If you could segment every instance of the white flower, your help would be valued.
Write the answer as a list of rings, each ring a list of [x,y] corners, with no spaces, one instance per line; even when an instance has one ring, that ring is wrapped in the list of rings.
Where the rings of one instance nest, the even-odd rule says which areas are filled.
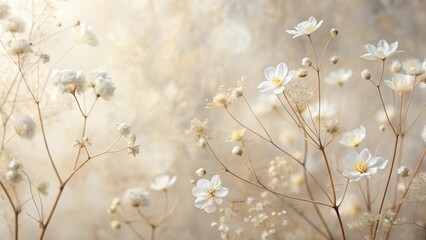
[[[98,44],[98,40],[95,34],[92,30],[91,26],[84,23],[80,23],[77,27],[76,32],[78,35],[78,40],[79,42],[87,44],[91,46],[97,46]]]
[[[392,79],[393,80],[384,80],[384,83],[388,86],[394,91],[401,95],[402,94],[406,93],[412,89],[413,84],[414,80],[412,76],[408,75],[400,74],[395,74]]]
[[[123,122],[121,123],[117,123],[117,130],[118,134],[122,137],[125,137],[129,135],[131,130],[131,125],[127,124],[129,123]]]
[[[175,176],[171,177],[167,175],[163,175],[155,178],[154,183],[153,181],[150,185],[150,188],[154,190],[161,191],[167,190],[169,188],[173,185],[175,184],[177,177]]]
[[[149,204],[149,194],[144,188],[140,187],[136,188],[128,189],[125,193],[123,198],[127,203],[134,207],[144,206],[148,206]]]
[[[86,88],[86,79],[82,71],[78,71],[67,69],[63,69],[65,70],[55,70],[52,75],[51,77],[52,81],[56,87],[58,87],[61,92],[64,93],[69,93],[73,94],[76,93],[78,94],[83,92]]]
[[[25,31],[25,24],[24,20],[20,17],[16,16],[9,16],[3,23],[3,28],[6,32],[17,33],[21,33]]]
[[[239,142],[244,142],[245,134],[246,129],[235,129],[231,131],[231,136],[230,134],[229,140],[230,142],[234,141]]]
[[[337,85],[342,86],[352,75],[352,70],[342,69],[340,69],[336,71],[333,71],[323,80],[327,83],[331,85]]]
[[[4,18],[8,17],[8,16],[10,12],[10,8],[8,4],[2,1],[0,3],[0,19],[4,19]]]
[[[314,18],[316,17],[311,16],[308,21],[304,21],[296,25],[295,30],[286,30],[287,33],[294,35],[293,38],[300,37],[298,36],[305,35],[309,36],[322,25],[323,20],[322,20],[317,23],[317,20]]]
[[[23,166],[21,162],[18,158],[13,158],[9,163],[8,165],[9,169],[13,171],[17,171],[23,168]]]
[[[288,68],[286,64],[282,62],[277,65],[277,69],[271,66],[265,69],[265,75],[267,79],[268,80],[261,83],[256,87],[260,89],[261,89],[262,92],[267,91],[274,90],[272,91],[276,94],[281,94],[284,90],[284,85],[285,85],[296,78],[297,76],[294,71],[288,72]]]
[[[327,120],[333,117],[336,112],[336,107],[334,103],[330,102],[327,100],[322,100],[320,104],[318,103],[314,104],[309,107],[310,113],[306,110],[304,112],[304,117],[309,119],[312,116],[313,119],[322,121]]]
[[[401,51],[397,51],[398,45],[398,40],[390,44],[390,45],[383,39],[378,42],[377,47],[371,44],[366,44],[364,49],[368,52],[367,53],[361,56],[363,58],[367,60],[383,60],[392,55],[398,52],[403,52]]]
[[[31,116],[24,114],[16,117],[13,123],[13,125],[17,134],[21,137],[23,138],[30,139],[34,136],[35,132],[36,124],[32,118]]]
[[[16,184],[22,181],[23,179],[22,175],[17,171],[9,170],[11,171],[7,171],[5,175],[6,181],[12,184]]]
[[[221,180],[219,175],[214,175],[210,181],[206,179],[200,179],[197,181],[197,185],[192,188],[192,193],[196,198],[194,205],[197,208],[203,209],[205,212],[210,213],[216,211],[216,204],[222,204],[222,197],[225,197],[228,193],[228,189],[221,186]]]
[[[354,130],[350,132],[345,132],[342,137],[342,139],[338,142],[345,146],[350,147],[358,147],[359,145],[365,137],[366,135],[366,131],[365,127],[361,125],[360,128]]]
[[[9,48],[10,49],[8,49],[11,55],[23,55],[28,53],[32,53],[33,51],[31,47],[31,42],[26,39],[20,39],[11,41],[8,42]]]
[[[92,71],[91,75],[91,79],[89,81],[89,86],[93,87],[97,96],[101,97],[106,100],[112,99],[111,98],[116,88],[110,77],[109,77],[107,72],[100,70],[97,69]]]
[[[388,116],[390,121],[391,120],[394,118],[395,114],[395,110],[393,106],[394,105],[387,105],[386,108],[386,112],[382,109],[381,109],[375,114],[375,118],[377,122],[382,123],[386,123],[388,122],[388,118],[387,118]],[[387,116],[386,114],[387,112]]]
[[[191,119],[191,124],[190,129],[186,129],[185,132],[186,135],[190,135],[192,134],[196,136],[197,138],[201,137],[204,133],[205,129],[207,129],[208,120],[206,119],[203,121],[202,121],[198,119],[193,119],[192,121]]]
[[[363,177],[370,177],[376,173],[380,170],[382,170],[386,167],[388,160],[385,160],[381,157],[372,157],[368,149],[366,148],[359,153],[356,151],[354,151],[347,156],[342,160],[342,166],[343,168],[342,175],[347,178],[357,181]]]
[[[38,192],[46,197],[47,195],[48,197],[49,191],[48,193],[49,187],[49,182],[45,180],[39,180],[36,185],[36,188]]]

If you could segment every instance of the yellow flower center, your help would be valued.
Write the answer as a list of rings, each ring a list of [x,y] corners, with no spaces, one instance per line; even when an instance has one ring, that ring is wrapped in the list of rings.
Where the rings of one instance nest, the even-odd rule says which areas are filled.
[[[214,198],[215,196],[215,190],[211,190],[210,192],[209,190],[209,198]]]
[[[275,87],[279,87],[282,86],[283,81],[280,79],[276,77],[272,79],[272,82]]]
[[[232,130],[231,133],[231,141],[236,141],[240,142],[244,140],[244,136],[245,130],[243,129],[240,129],[236,130]]]
[[[359,162],[356,166],[356,170],[361,173],[365,173],[368,169],[368,168],[365,162]]]

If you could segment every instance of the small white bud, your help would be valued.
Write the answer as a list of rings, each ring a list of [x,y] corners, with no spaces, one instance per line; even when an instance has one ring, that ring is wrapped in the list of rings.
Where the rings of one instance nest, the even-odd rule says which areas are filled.
[[[212,222],[211,225],[212,229],[213,227],[217,227],[218,223],[217,225],[217,222]]]
[[[122,123],[117,123],[117,131],[121,137],[125,137],[129,135],[131,130],[131,126],[128,124],[124,122]]]
[[[401,71],[402,67],[401,63],[398,61],[393,61],[390,67],[390,70],[394,73],[399,73]]]
[[[197,146],[201,148],[205,148],[206,146],[206,142],[204,138],[199,138],[197,141]]]
[[[190,182],[191,184],[195,184],[196,181],[193,179],[191,179]]]
[[[9,163],[8,168],[9,166],[9,169],[13,171],[17,171],[23,168],[23,166],[19,159],[15,158],[13,158]]]
[[[333,55],[330,59],[330,62],[333,64],[337,64],[339,59],[338,58],[335,54],[334,57]]]
[[[386,129],[384,125],[380,125],[379,127],[379,131],[382,132],[384,132]]]
[[[371,79],[371,75],[370,70],[366,69],[362,70],[361,74],[362,78],[366,80],[370,80]]]
[[[312,64],[311,60],[307,57],[306,57],[302,59],[302,64],[304,67],[308,67],[307,68],[312,66]]]
[[[232,149],[232,155],[236,156],[240,156],[244,153],[243,152],[240,146],[234,146]]]
[[[197,176],[202,177],[206,175],[207,173],[205,169],[201,168],[200,168],[195,171],[195,172]]]
[[[338,31],[334,28],[333,27],[330,31],[331,38],[335,38],[338,34]]]
[[[6,172],[5,177],[8,182],[12,184],[16,184],[22,181],[23,177],[22,176],[19,172],[10,170]]]

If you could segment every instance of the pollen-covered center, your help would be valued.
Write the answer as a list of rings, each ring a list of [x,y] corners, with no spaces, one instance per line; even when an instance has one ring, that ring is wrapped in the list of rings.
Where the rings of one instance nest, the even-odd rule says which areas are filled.
[[[275,87],[279,87],[282,86],[283,81],[280,79],[276,77],[272,79],[272,82]]]
[[[368,168],[365,162],[359,162],[358,164],[357,162],[356,169],[357,171],[361,173],[365,173],[368,169]]]
[[[215,190],[211,190],[210,192],[209,190],[209,198],[214,198],[215,196]]]

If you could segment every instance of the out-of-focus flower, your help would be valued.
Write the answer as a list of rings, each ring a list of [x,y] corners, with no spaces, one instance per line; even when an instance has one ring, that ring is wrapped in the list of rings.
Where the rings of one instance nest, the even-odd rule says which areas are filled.
[[[342,137],[342,139],[338,142],[345,146],[350,147],[358,147],[359,145],[365,137],[366,135],[366,131],[365,127],[361,125],[360,128],[354,130],[349,132],[345,132]]]
[[[39,180],[36,185],[36,188],[38,192],[42,195],[46,196],[44,197],[48,196],[49,192],[48,193],[49,187],[49,182],[46,180]]]
[[[137,188],[128,189],[125,193],[123,199],[129,204],[134,207],[147,206],[149,205],[149,194],[145,189],[141,187],[137,187]]]
[[[400,74],[395,74],[392,79],[393,80],[384,80],[384,83],[388,86],[394,91],[401,95],[402,94],[406,93],[412,89],[413,84],[414,80],[412,76],[408,75]]]
[[[296,29],[294,30],[286,30],[286,32],[292,35],[294,35],[293,38],[299,37],[300,36],[305,35],[309,36],[322,25],[323,20],[322,20],[317,23],[317,21],[315,17],[311,16],[308,21],[304,21],[298,24],[294,28]]]
[[[87,147],[87,146],[91,145],[90,139],[88,137],[84,137],[78,140],[75,140],[74,145],[74,147],[81,148]]]
[[[407,75],[415,76],[423,74],[425,71],[425,69],[423,67],[421,62],[417,59],[410,59],[403,61],[402,66],[403,69]]]
[[[370,70],[366,69],[365,69],[361,71],[361,74],[362,78],[366,80],[370,80],[371,78],[371,74]]]
[[[98,97],[102,97],[103,99],[108,100],[112,97],[116,88],[114,84],[106,71],[100,70],[97,69],[92,71],[90,80],[89,81],[89,86],[93,87]]]
[[[85,23],[79,23],[77,27],[76,28],[76,32],[78,36],[78,41],[82,43],[87,44],[91,46],[97,46],[98,44],[98,40],[90,25],[88,25]]]
[[[33,51],[31,47],[31,45],[32,45],[30,41],[26,39],[16,39],[18,40],[13,40],[8,42],[8,49],[10,54],[18,56],[19,55],[24,55],[28,53],[32,53]]]
[[[271,66],[265,69],[265,76],[267,79],[267,81],[264,81],[257,86],[257,88],[261,89],[262,92],[267,91],[274,90],[272,91],[276,94],[280,94],[284,91],[286,83],[287,84],[293,80],[297,77],[296,73],[292,71],[289,72],[286,64],[282,62],[277,65],[277,69]]]
[[[335,55],[330,58],[330,63],[334,65],[338,63],[339,59],[338,56]]]
[[[61,92],[75,94],[75,93],[79,94],[85,91],[86,87],[86,78],[83,73],[82,71],[77,71],[69,69],[66,69],[62,70],[55,70],[52,75],[51,77],[52,81],[56,87],[58,87]]]
[[[0,3],[0,19],[3,19],[9,16],[10,10],[10,6],[6,3],[2,1]]]
[[[352,75],[352,70],[344,69],[340,69],[336,71],[333,71],[323,80],[327,83],[331,85],[336,85],[343,86],[343,84],[347,82],[347,81]]]
[[[312,104],[309,109],[308,109],[304,111],[304,117],[308,119],[312,116],[313,119],[318,121],[324,121],[329,119],[334,116],[337,110],[335,104],[329,101],[324,99],[325,100],[322,100],[320,104],[318,103]],[[307,111],[310,110],[310,113]]]
[[[394,43],[389,44],[384,40],[382,39],[378,42],[377,47],[371,44],[366,44],[364,49],[368,52],[367,53],[361,56],[363,58],[367,60],[384,60],[388,57],[389,57],[398,52],[403,52],[399,50],[397,50],[398,46],[398,41],[392,42]]]
[[[192,188],[192,193],[196,198],[195,203],[194,201],[194,206],[203,210],[208,213],[212,213],[212,212],[216,211],[216,204],[222,204],[222,197],[225,197],[228,193],[228,189],[224,187],[221,187],[221,180],[219,175],[214,175],[210,181],[206,179],[200,179],[197,181],[197,185]]]
[[[185,134],[188,135],[194,135],[198,138],[203,135],[206,128],[207,128],[208,120],[206,119],[203,121],[202,121],[198,119],[193,119],[192,121],[191,119],[191,124],[190,129],[185,130]]]
[[[117,131],[119,135],[119,136],[123,137],[127,137],[130,133],[131,129],[131,125],[127,124],[129,123],[123,122],[121,123],[117,123]]]
[[[15,16],[9,16],[3,23],[3,27],[4,31],[12,33],[23,33],[25,30],[25,26],[26,26],[24,21],[21,17]]]
[[[329,120],[324,122],[323,122],[321,126],[321,132],[331,139],[335,139],[336,137],[340,136],[343,130],[343,129],[340,124],[339,121],[335,120]]]
[[[359,153],[357,151],[353,151],[342,160],[342,166],[343,168],[342,175],[347,178],[357,181],[364,177],[370,177],[378,172],[378,170],[382,170],[386,167],[388,160],[385,160],[381,157],[372,157],[368,149],[366,148]]]
[[[112,220],[111,223],[111,228],[115,229],[119,229],[121,228],[121,224],[120,220],[116,219],[114,220]]]
[[[401,63],[397,60],[395,60],[395,62],[394,60],[390,66],[390,70],[394,73],[399,73],[401,71],[402,67]]]
[[[408,167],[404,166],[400,166],[402,167],[399,167],[397,173],[398,171],[398,175],[400,175],[402,177],[407,177],[411,175],[411,171]]]
[[[212,102],[209,102],[206,107],[208,109],[227,108],[231,103],[233,99],[232,97],[232,93],[229,92],[224,89],[224,86],[220,86],[219,89],[214,97],[212,98]]]
[[[380,110],[376,113],[375,118],[377,122],[382,123],[387,123],[388,121],[387,116],[389,117],[389,120],[392,120],[394,118],[395,114],[395,110],[393,106],[392,105],[388,105],[387,107],[386,105],[386,112],[383,109]],[[386,113],[387,113],[387,115],[386,117]]]
[[[13,122],[13,125],[17,134],[21,137],[23,138],[30,139],[34,136],[35,132],[36,124],[31,116],[25,114],[17,116]]]
[[[23,180],[22,174],[17,171],[10,170],[8,171],[7,171],[5,175],[6,181],[12,184],[17,184]]]
[[[171,177],[168,175],[163,175],[155,178],[154,182],[151,183],[150,186],[151,189],[159,191],[164,191],[171,187],[171,186],[175,184],[177,177],[175,176]]]
[[[234,141],[238,142],[242,142],[244,141],[245,133],[246,129],[235,129],[231,131],[231,136],[230,134],[229,140],[230,142]]]
[[[9,162],[8,167],[9,169],[13,171],[17,171],[23,168],[23,166],[21,162],[18,158],[14,158]]]
[[[39,57],[39,61],[40,61],[45,64],[46,63],[50,61],[50,55],[49,55],[45,53],[39,53],[35,55]]]

